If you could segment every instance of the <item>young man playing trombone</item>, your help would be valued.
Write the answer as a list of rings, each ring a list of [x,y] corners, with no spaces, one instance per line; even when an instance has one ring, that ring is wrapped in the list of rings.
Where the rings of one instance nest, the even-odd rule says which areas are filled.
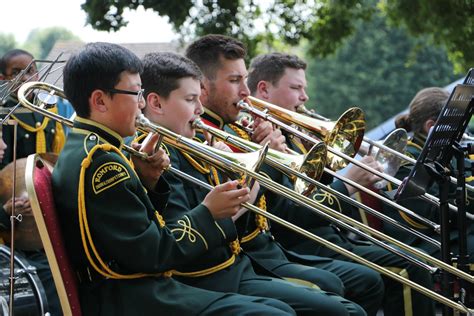
[[[300,315],[312,315],[319,313],[326,315],[364,315],[364,311],[357,305],[334,294],[326,293],[318,289],[297,285],[277,278],[259,275],[254,272],[250,258],[241,251],[234,222],[247,210],[241,209],[235,217],[216,220],[215,225],[220,228],[228,243],[210,250],[193,261],[183,261],[173,272],[177,279],[187,284],[204,289],[225,292],[232,292],[254,296],[276,298],[287,303]],[[203,111],[200,100],[202,75],[198,67],[189,59],[173,53],[150,53],[143,58],[144,70],[142,76],[147,104],[144,110],[145,115],[153,122],[187,138],[193,138],[195,133],[192,123]],[[168,206],[161,212],[165,220],[171,223],[214,201],[213,207],[226,207],[225,201],[219,201],[216,188],[210,193],[198,185],[180,177],[172,172],[166,172],[164,176],[172,188]],[[196,179],[214,186],[221,191],[230,185],[235,185],[235,181],[224,183],[223,174],[210,164],[199,159],[186,150],[174,148],[166,145],[173,167]],[[202,238],[189,227],[189,231],[183,231],[183,238],[192,239]],[[258,191],[258,183],[251,193],[253,203]],[[228,149],[224,144],[218,143],[213,146],[220,149]],[[170,223],[172,231],[181,229]],[[226,157],[225,152],[220,153]]]
[[[241,224],[237,223],[243,249],[269,270],[281,276],[300,279],[306,279],[310,276],[304,274],[308,270],[307,266],[316,267],[334,273],[343,281],[345,297],[361,305],[369,314],[374,315],[380,306],[383,296],[383,285],[380,275],[374,271],[361,265],[349,262],[313,256],[307,256],[288,251],[277,242],[270,232],[268,224],[264,219],[249,212],[244,216],[250,216]],[[236,106],[237,102],[249,96],[249,90],[246,84],[247,71],[244,63],[245,49],[242,43],[229,37],[218,35],[208,35],[197,40],[186,49],[186,56],[198,64],[204,75],[201,99],[206,111],[202,116],[206,123],[233,133],[232,124],[237,120],[240,111]],[[254,141],[263,142],[269,141],[274,148],[285,150],[287,146],[284,137],[278,129],[274,129],[272,125],[260,120],[253,133]],[[312,274],[313,282],[317,284],[327,284],[324,275]],[[267,210],[272,211],[268,205],[269,201],[265,200]]]
[[[428,288],[432,288],[431,277],[428,271],[424,270],[381,247],[367,242],[357,242],[348,239],[334,226],[307,209],[296,205],[269,192],[269,205],[271,211],[320,236],[373,262],[385,267],[390,267],[411,280]],[[256,57],[251,63],[248,82],[252,96],[295,112],[297,107],[304,104],[308,99],[306,92],[306,79],[305,75],[306,63],[297,56],[279,53],[271,53]],[[385,315],[430,315],[434,314],[434,306],[432,301],[425,296],[389,278],[384,277],[385,287],[384,309]],[[312,243],[302,239],[282,227],[275,227],[275,233],[286,247],[299,253],[320,255],[342,260],[348,259],[323,246],[316,246]],[[337,197],[327,192],[320,190],[312,198],[323,203],[341,212],[347,213],[353,206],[337,199]],[[347,173],[348,178],[364,186],[368,186],[379,180],[376,176],[369,173],[354,165]],[[330,186],[347,195],[351,195],[356,190],[352,186],[344,185],[341,181],[337,181]],[[287,146],[299,152],[304,152],[305,149],[298,140],[292,137],[287,137]],[[291,181],[284,174],[272,172],[272,177],[278,177],[279,181],[291,187]],[[371,157],[366,159],[365,164],[377,168],[376,162]]]

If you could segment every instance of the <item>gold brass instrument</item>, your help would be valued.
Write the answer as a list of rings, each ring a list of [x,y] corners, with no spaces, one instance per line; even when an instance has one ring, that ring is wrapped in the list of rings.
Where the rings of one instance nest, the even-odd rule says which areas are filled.
[[[308,142],[310,144],[314,144],[320,141],[281,121],[282,120],[304,128],[309,125],[313,119],[291,111],[280,111],[281,107],[269,103],[252,97],[248,97],[251,102],[257,102],[264,111],[260,110],[252,105],[241,100],[238,102],[237,106],[241,109],[251,113],[276,125],[304,141]],[[402,181],[394,177],[379,171],[351,157],[337,148],[338,147],[327,146],[328,152],[348,161],[369,172],[397,186],[401,185]],[[439,207],[440,203],[439,199],[431,194],[425,193],[419,196],[419,198],[432,204]],[[353,186],[372,196],[380,197],[380,195],[357,184]],[[457,212],[457,207],[451,204],[448,204],[450,210],[456,212]],[[300,122],[301,116],[306,117],[305,122]],[[466,216],[474,219],[474,215],[467,213]],[[312,123],[316,125],[320,123],[318,120]],[[356,138],[362,142],[362,137]],[[380,199],[385,202],[389,199]],[[277,118],[273,117],[272,115],[276,116]],[[353,147],[358,149],[360,147]]]
[[[269,148],[265,159],[268,163],[277,168],[281,166],[285,166],[288,168],[280,168],[281,171],[285,173],[290,177],[295,176],[290,170],[296,170],[300,174],[304,174],[309,177],[316,180],[320,179],[326,164],[326,159],[327,155],[326,146],[322,143],[314,145],[306,154],[288,154]],[[233,144],[232,140],[234,136],[216,128],[213,128],[203,123],[201,119],[198,118],[193,121],[193,127],[199,129],[208,131],[212,135],[217,138],[234,145],[245,151],[250,152],[260,150],[262,146],[253,142],[238,137],[240,144],[244,144],[244,148],[238,144]],[[307,196],[313,192],[315,187],[314,185],[308,185],[298,177],[295,184],[295,191],[299,193]]]
[[[270,190],[290,199],[301,205],[316,210],[322,210],[337,219],[342,219],[351,225],[366,230],[371,234],[396,245],[405,250],[413,253],[417,256],[428,261],[433,262],[441,268],[473,283],[473,277],[438,260],[434,259],[422,252],[400,243],[394,239],[362,224],[346,216],[297,193],[253,171],[247,169],[239,163],[228,160],[220,155],[220,151],[216,151],[208,150],[208,146],[202,144],[188,139],[174,133],[164,128],[155,125],[151,125],[147,119],[143,117],[138,117],[136,123],[137,127],[150,131],[157,132],[164,136],[164,140],[180,149],[184,150],[192,155],[238,174],[244,174],[255,179]],[[251,210],[283,225],[289,229],[293,230],[337,252],[342,254],[355,261],[366,265],[381,273],[414,289],[425,295],[454,309],[463,312],[472,312],[464,306],[454,301],[448,299],[427,288],[421,286],[384,268],[369,261],[323,239],[256,207],[252,205],[244,205]],[[36,111],[36,107],[31,109]]]
[[[316,209],[328,209],[323,212],[334,213],[338,213],[338,218],[344,218],[355,226],[366,226],[350,218],[293,191],[253,171],[247,170],[243,166],[226,160],[213,150],[208,150],[210,147],[183,137],[161,127],[151,123],[143,115],[137,118],[137,127],[150,132],[164,133],[164,140],[169,144],[178,148],[184,150],[198,158],[218,166],[225,166],[233,172],[239,171],[244,174],[255,179],[262,185],[274,192],[282,195],[301,205]],[[257,212],[254,206],[245,204],[244,206],[264,216],[277,221],[283,225],[287,223],[286,227],[292,229],[339,252],[358,262],[365,264],[379,272],[419,291],[424,294],[453,308],[466,311],[467,308],[415,283],[369,261],[356,255],[349,251],[335,245],[329,243],[321,238],[283,220],[264,211]],[[375,230],[368,228],[380,237],[382,236],[386,237],[388,241],[393,243],[405,250],[416,254],[428,261],[439,262],[442,268],[472,282],[474,277],[441,261],[433,258],[423,252],[403,244]]]
[[[351,108],[344,112],[339,119],[335,122],[319,120],[305,116],[253,97],[249,96],[250,105],[262,110],[267,111],[284,122],[290,124],[297,122],[297,125],[324,142],[329,148],[334,148],[350,157],[354,157],[357,153],[361,144],[365,130],[365,121],[363,111],[359,108]],[[348,164],[347,160],[341,158],[333,153],[329,149],[328,158],[329,167],[333,170],[338,170],[343,168]]]
[[[421,293],[432,299],[445,305],[455,310],[465,313],[472,313],[474,310],[447,298],[408,279],[397,274],[388,269],[374,263],[348,250],[330,242],[279,217],[273,214],[263,210],[247,202],[241,204],[242,206],[255,213],[281,225],[284,227],[293,231],[328,248],[372,269]],[[209,190],[213,188],[210,184],[206,183],[170,166],[170,169],[175,175]]]
[[[380,219],[412,234],[430,243],[440,249],[440,242],[408,226],[402,224],[392,218],[369,207],[324,184],[311,177],[303,170],[299,169],[290,163],[288,163],[287,156],[292,156],[270,149],[265,159],[268,164],[278,169],[290,177],[295,177],[301,183],[308,183],[313,189],[317,187],[326,191],[334,195],[348,203],[362,209],[368,213],[373,215]],[[193,123],[195,127],[206,131],[215,137],[223,141],[244,151],[252,151],[260,149],[261,145],[257,144],[208,125],[204,124],[200,119],[196,119]],[[439,233],[440,228],[439,225],[393,202],[397,206],[402,209],[402,211],[424,223]],[[295,191],[299,193],[302,190],[298,190],[295,183]],[[286,159],[278,159],[280,154]],[[303,155],[298,155],[298,160]],[[306,184],[303,186],[308,187]]]
[[[42,102],[40,105],[36,105],[30,102],[26,97],[31,90],[38,89],[46,91],[49,91],[49,96],[44,96],[45,100],[56,95],[62,98],[66,98],[64,92],[59,88],[53,85],[43,82],[28,82],[21,86],[18,92],[18,99],[21,104],[25,107],[32,111],[39,113],[49,118],[59,122],[71,128],[73,127],[73,121],[55,113],[53,113],[47,110],[47,103]],[[146,158],[146,154],[139,152],[132,148],[124,144],[124,150],[142,158]]]
[[[459,277],[467,280],[474,281],[474,277],[439,260],[428,255],[422,251],[402,243],[397,240],[363,224],[343,214],[333,210],[321,204],[282,185],[275,182],[263,175],[247,169],[238,163],[226,160],[220,153],[221,152],[208,146],[204,146],[200,143],[186,138],[157,125],[153,124],[141,114],[136,120],[136,126],[142,130],[150,132],[155,132],[164,136],[164,141],[168,144],[178,149],[187,151],[190,154],[198,158],[225,169],[230,170],[235,173],[241,173],[256,180],[270,190],[282,196],[290,199],[298,204],[308,208],[326,219],[336,223],[343,228],[356,233],[357,231],[354,227],[395,245],[401,249],[437,266]],[[363,236],[384,248],[401,256],[412,262],[417,259],[408,256],[404,253],[368,235]],[[418,261],[415,263],[427,269],[433,271],[433,268]]]

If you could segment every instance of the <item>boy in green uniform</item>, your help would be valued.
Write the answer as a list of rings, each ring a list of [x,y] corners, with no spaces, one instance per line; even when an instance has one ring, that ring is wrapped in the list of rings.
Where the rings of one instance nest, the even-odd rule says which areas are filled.
[[[415,159],[417,159],[425,143],[429,130],[433,126],[443,107],[448,100],[449,94],[446,90],[436,87],[424,88],[418,92],[410,103],[409,108],[409,113],[401,115],[396,118],[395,124],[397,128],[403,128],[414,134],[407,145],[407,155]],[[440,258],[440,248],[435,247],[424,240],[412,234],[409,234],[391,225],[384,225],[383,229],[388,235],[395,236],[401,241],[405,243],[422,249],[434,257]],[[438,223],[440,222],[440,213],[438,207],[419,199],[409,199],[400,202],[400,204],[405,206],[425,218]],[[406,224],[428,236],[440,240],[440,235],[436,233],[431,229],[421,224],[402,213],[388,206],[384,205],[384,213],[390,216],[398,221]],[[455,254],[459,253],[459,232],[457,228],[457,213],[450,213],[451,228],[449,236],[451,251]],[[472,225],[472,220],[467,219],[467,253],[469,256],[469,263],[474,263],[474,225]],[[474,209],[474,194],[468,190],[466,192],[466,211],[473,213]],[[400,179],[404,179],[410,172],[412,164],[404,163],[395,176]],[[449,195],[450,203],[455,203],[456,191],[456,186],[451,184]],[[435,196],[439,196],[439,187],[435,182],[429,189],[429,193]],[[472,177],[465,179],[472,182]],[[468,161],[465,169],[468,171]]]
[[[140,75],[142,68],[140,60],[128,50],[118,45],[106,43],[90,43],[69,59],[64,71],[64,91],[77,113],[73,128],[61,153],[53,172],[53,190],[69,256],[79,278],[79,292],[83,315],[235,315],[239,314],[264,315],[293,315],[294,311],[285,303],[272,299],[214,292],[195,288],[178,282],[172,277],[174,268],[183,262],[198,257],[210,249],[228,243],[222,231],[215,224],[215,220],[235,215],[239,204],[250,199],[247,189],[237,189],[237,182],[230,182],[218,192],[214,192],[220,205],[206,204],[178,219],[172,230],[168,228],[160,213],[165,209],[169,192],[168,184],[160,175],[169,164],[169,159],[162,149],[153,154],[153,148],[158,139],[157,134],[139,150],[150,155],[145,159],[132,158],[134,169],[122,152],[124,143],[123,138],[135,134],[135,120],[144,104]]]
[[[294,308],[298,315],[312,315],[316,312],[327,315],[358,315],[365,314],[359,306],[333,294],[325,293],[317,289],[300,286],[278,279],[256,275],[248,257],[241,252],[234,223],[243,212],[239,212],[237,216],[216,221],[216,225],[226,232],[229,244],[209,251],[192,262],[183,262],[174,274],[182,281],[190,285],[210,290],[227,291],[243,294],[271,297],[284,301]],[[144,112],[150,120],[188,138],[194,137],[195,133],[191,122],[202,113],[202,106],[199,99],[201,91],[200,84],[201,74],[199,68],[191,61],[184,57],[171,53],[153,53],[145,56],[144,61],[143,83],[147,102]],[[164,174],[171,187],[170,201],[162,214],[165,220],[172,222],[199,207],[201,202],[207,200],[206,191],[198,186],[169,173]],[[202,181],[216,185],[222,181],[220,173],[213,167],[194,158],[184,151],[168,147],[172,166]],[[254,198],[259,188],[254,188],[252,191]],[[226,145],[218,143],[219,149]]]
[[[284,249],[271,234],[268,223],[264,218],[249,212],[236,222],[242,247],[256,261],[270,271],[282,277],[306,280],[316,284],[324,290],[332,291],[337,286],[336,293],[340,294],[362,306],[368,313],[376,313],[383,297],[383,283],[379,275],[373,271],[355,264],[349,264],[322,257],[301,255]],[[247,74],[244,60],[245,50],[242,43],[234,39],[218,35],[208,35],[196,41],[189,46],[186,52],[187,56],[198,64],[203,72],[204,76],[201,100],[205,108],[205,112],[202,116],[204,122],[234,134],[237,129],[233,130],[233,123],[240,112],[235,105],[239,100],[246,98],[250,93],[245,82]],[[270,141],[270,146],[279,149],[286,148],[285,139],[279,130],[275,130],[265,122],[260,122],[253,135],[260,138],[251,140],[258,142]],[[337,274],[342,275],[348,280],[359,280],[359,286],[356,291],[342,283],[339,275],[337,282],[332,282]],[[270,210],[270,206],[265,201],[266,194],[260,199],[257,204]],[[237,136],[245,137],[244,133]]]
[[[297,225],[308,230],[381,266],[388,267],[415,282],[428,288],[432,287],[431,277],[429,272],[384,249],[369,242],[354,241],[347,238],[337,228],[308,209],[299,206],[274,194],[269,193],[269,206],[271,211]],[[250,90],[253,96],[293,111],[309,99],[306,93],[306,79],[305,75],[306,63],[297,56],[279,53],[272,53],[256,57],[251,63],[248,82]],[[384,277],[385,288],[384,305],[385,315],[401,315],[405,314],[430,315],[434,314],[434,308],[432,300],[414,290],[403,286],[390,278]],[[343,256],[323,246],[316,246],[312,243],[302,239],[292,232],[276,225],[275,234],[287,248],[303,254],[314,254],[342,260],[349,260]],[[344,213],[350,213],[353,206],[338,199],[327,192],[320,190],[312,197],[316,200]],[[347,172],[347,177],[362,185],[367,186],[377,181],[377,177],[354,166]],[[354,193],[355,189],[339,181],[329,182],[332,188],[347,195]],[[295,150],[304,153],[306,149],[295,139],[287,137],[287,146]],[[272,173],[272,177],[289,187],[294,186],[289,178],[282,174]],[[374,168],[378,166],[372,158],[366,158],[366,163]]]

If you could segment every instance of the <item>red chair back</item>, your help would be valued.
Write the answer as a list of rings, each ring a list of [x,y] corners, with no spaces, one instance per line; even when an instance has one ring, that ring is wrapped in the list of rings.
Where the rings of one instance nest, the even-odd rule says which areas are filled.
[[[40,158],[37,154],[29,155],[25,170],[25,181],[31,205],[40,236],[51,270],[64,315],[78,316],[82,315],[79,299],[77,281],[65,249],[64,241],[54,202],[51,182],[52,178],[51,170],[52,166]]]

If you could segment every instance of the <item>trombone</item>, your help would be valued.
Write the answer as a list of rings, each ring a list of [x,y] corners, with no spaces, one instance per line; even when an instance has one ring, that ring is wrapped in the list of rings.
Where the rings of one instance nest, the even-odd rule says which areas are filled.
[[[402,160],[406,161],[414,165],[416,162],[416,160],[409,156],[404,154],[400,151],[395,150],[386,144],[375,141],[364,136],[362,140],[372,146],[378,147],[379,149],[389,153],[390,154],[397,157]],[[304,105],[299,105],[296,110],[297,112],[316,119],[322,120],[326,122],[330,122],[330,120],[321,115],[317,114],[312,110],[307,109]],[[470,141],[474,140],[474,138],[464,134],[461,141],[466,140]],[[457,184],[457,180],[454,176],[450,176],[450,180],[452,184]],[[470,191],[474,192],[474,186],[466,184],[466,189]]]
[[[412,281],[397,274],[388,269],[374,263],[360,256],[356,255],[350,251],[337,245],[327,241],[320,237],[289,222],[271,213],[265,211],[247,202],[240,204],[244,207],[251,211],[283,226],[286,228],[320,244],[357,262],[373,269],[378,272],[403,284],[455,310],[465,313],[472,313],[474,310],[470,309],[443,296]],[[174,172],[172,173],[184,179],[200,186],[208,190],[213,188],[210,184],[206,183],[170,166],[168,170]]]
[[[332,131],[339,129],[337,125],[330,122],[325,122],[322,128],[318,128],[320,122],[301,114],[290,111],[251,96],[248,96],[250,104],[241,100],[236,104],[240,109],[245,110],[274,124],[305,141],[312,144],[319,143],[320,141],[281,121],[279,119],[297,125],[317,135],[322,130],[322,138],[331,140]],[[331,146],[327,146],[328,152],[339,157],[351,162],[361,168],[373,174],[398,186],[401,185],[402,181],[392,176],[383,173],[362,163],[343,152],[338,148],[345,148],[339,144],[344,143],[343,138],[336,137],[337,140],[335,148]],[[419,197],[436,206],[440,207],[440,202],[438,198],[428,193],[425,193]],[[358,149],[363,137],[356,133],[354,148]],[[355,186],[369,195],[379,195],[359,185]],[[448,203],[450,210],[457,212],[457,207]],[[355,130],[358,124],[353,124]],[[277,116],[278,120],[271,115]],[[474,214],[470,215],[474,218]]]
[[[298,181],[309,183],[311,187],[325,190],[348,203],[352,204],[379,218],[428,242],[439,248],[441,246],[438,241],[410,227],[401,224],[392,218],[365,205],[328,186],[323,184],[316,179],[309,177],[307,173],[294,167],[291,163],[289,163],[284,159],[279,159],[279,156],[284,157],[288,155],[272,149],[269,149],[264,161],[281,171],[289,176],[297,177]],[[193,127],[204,130],[208,132],[217,138],[223,140],[227,143],[232,145],[244,151],[252,151],[260,149],[261,145],[251,142],[225,132],[221,130],[205,124],[199,118],[194,120]],[[408,215],[413,217],[432,227],[438,233],[441,227],[437,224],[391,201],[399,208]],[[297,190],[297,184],[295,184],[295,191],[299,193],[302,190]],[[360,231],[356,231],[356,234],[360,234]],[[325,171],[331,171],[324,168]]]
[[[136,126],[145,130],[159,133],[164,137],[165,141],[169,141],[171,145],[188,152],[202,159],[232,172],[249,176],[255,179],[260,183],[276,193],[280,193],[301,205],[319,209],[327,209],[326,211],[335,215],[339,218],[343,218],[355,226],[359,226],[360,223],[341,214],[335,214],[336,212],[269,179],[249,169],[237,162],[228,159],[221,155],[222,151],[212,150],[198,142],[193,141],[176,134],[162,127],[151,124],[145,117],[141,116],[136,119]],[[423,294],[456,310],[466,313],[472,312],[472,310],[433,291],[417,284],[361,257],[343,248],[333,244],[319,237],[256,207],[247,203],[244,206],[257,213],[283,225],[288,228],[305,236],[335,251],[340,253],[357,262],[364,264],[373,269],[418,291]],[[23,85],[19,91],[19,99],[22,105],[33,111],[38,112],[49,118],[56,119],[62,123],[69,124],[72,122],[46,110],[39,110],[38,106],[32,104],[25,99],[25,94],[30,89],[40,88],[53,90],[58,93],[62,92],[60,89],[44,83],[33,82]],[[474,278],[463,272],[453,271],[453,273],[472,282]],[[384,235],[370,228],[376,236],[384,236]],[[423,253],[419,253],[420,257],[425,258],[432,258]],[[441,262],[443,266],[453,269],[451,266]],[[396,241],[385,235],[390,242]],[[209,188],[208,184],[203,185]],[[263,156],[262,152],[259,159]]]

